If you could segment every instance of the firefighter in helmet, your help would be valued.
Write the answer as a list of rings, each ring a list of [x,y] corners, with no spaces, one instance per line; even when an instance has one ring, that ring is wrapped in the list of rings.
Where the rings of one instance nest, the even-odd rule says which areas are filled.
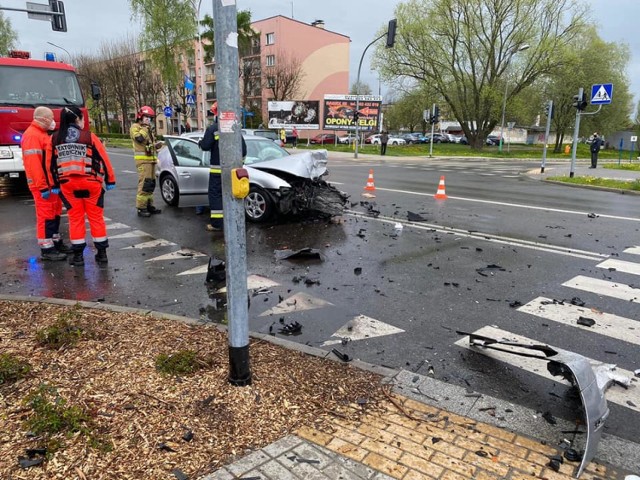
[[[153,214],[158,214],[162,211],[153,205],[153,194],[156,185],[155,174],[155,166],[157,162],[157,158],[156,153],[164,144],[156,141],[152,125],[155,114],[154,110],[148,106],[142,106],[136,114],[136,121],[131,125],[130,134],[133,143],[134,157],[138,174],[138,185],[136,197],[136,204],[138,216],[145,217],[149,217]]]

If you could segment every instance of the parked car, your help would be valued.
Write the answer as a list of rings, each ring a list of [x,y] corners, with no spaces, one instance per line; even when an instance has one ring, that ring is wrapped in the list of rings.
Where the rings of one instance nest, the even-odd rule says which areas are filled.
[[[284,146],[281,141],[279,132],[278,130],[262,129],[241,129],[242,133],[244,134],[264,137],[272,140],[281,146]]]
[[[456,143],[459,143],[464,145],[468,145],[469,143],[467,137],[464,135],[463,135],[458,139],[460,140]]]
[[[352,144],[354,143],[356,139],[356,135],[351,133],[348,133],[348,134],[341,136],[338,137],[338,143],[343,144]]]
[[[439,133],[438,134],[437,132],[433,134],[433,143],[449,143],[449,139],[445,134]],[[431,136],[430,134],[425,136],[427,144],[431,142]]]
[[[401,138],[403,138],[407,144],[411,144],[426,143],[426,137],[422,134],[418,132],[414,132],[412,133],[408,133],[401,136]]]
[[[500,137],[495,135],[488,135],[486,139],[486,145],[493,146],[498,146],[500,143]]]
[[[314,137],[310,139],[310,144],[335,144],[336,142],[336,135],[334,134],[319,134]]]
[[[249,173],[250,191],[244,202],[246,218],[252,222],[263,222],[277,215],[300,214],[330,216],[343,214],[348,196],[323,180],[327,173],[327,150],[315,150],[292,155],[269,139],[252,135],[243,135],[248,149],[244,164]],[[185,136],[164,136],[167,147],[159,151],[156,172],[162,198],[168,205],[178,207],[190,207],[208,204],[208,191],[210,152],[203,152],[198,145],[198,139]]]
[[[388,141],[387,145],[405,145],[406,141],[402,138],[394,135],[389,135]],[[380,145],[381,143],[380,138],[381,134],[375,134],[370,136],[365,139],[365,143],[368,143],[374,145]]]

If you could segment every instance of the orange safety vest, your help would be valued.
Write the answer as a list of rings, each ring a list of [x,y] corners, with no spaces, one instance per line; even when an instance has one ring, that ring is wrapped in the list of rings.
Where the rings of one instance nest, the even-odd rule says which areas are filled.
[[[71,177],[78,176],[92,176],[102,182],[107,175],[107,183],[115,183],[115,177],[110,163],[102,146],[95,143],[93,136],[90,132],[80,130],[78,139],[74,142],[55,144],[55,138],[53,144],[53,152],[51,164],[51,168],[52,174],[57,184],[64,183]]]

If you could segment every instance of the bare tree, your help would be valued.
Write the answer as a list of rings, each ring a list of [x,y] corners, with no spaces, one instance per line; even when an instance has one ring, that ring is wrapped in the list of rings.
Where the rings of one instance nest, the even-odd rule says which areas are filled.
[[[274,65],[269,65],[264,69],[263,74],[264,82],[271,91],[273,100],[277,101],[290,100],[301,94],[300,89],[305,75],[302,69],[302,63],[299,58],[282,50],[278,50],[273,57],[275,62]]]

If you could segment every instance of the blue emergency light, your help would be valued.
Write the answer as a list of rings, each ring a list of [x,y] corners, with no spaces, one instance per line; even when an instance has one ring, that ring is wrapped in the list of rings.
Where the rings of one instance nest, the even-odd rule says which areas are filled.
[[[56,60],[55,53],[51,52],[46,52],[45,55],[45,60],[55,62]]]
[[[12,135],[14,136],[12,137],[15,142],[20,142],[22,137],[21,134],[14,134],[16,135]]]

